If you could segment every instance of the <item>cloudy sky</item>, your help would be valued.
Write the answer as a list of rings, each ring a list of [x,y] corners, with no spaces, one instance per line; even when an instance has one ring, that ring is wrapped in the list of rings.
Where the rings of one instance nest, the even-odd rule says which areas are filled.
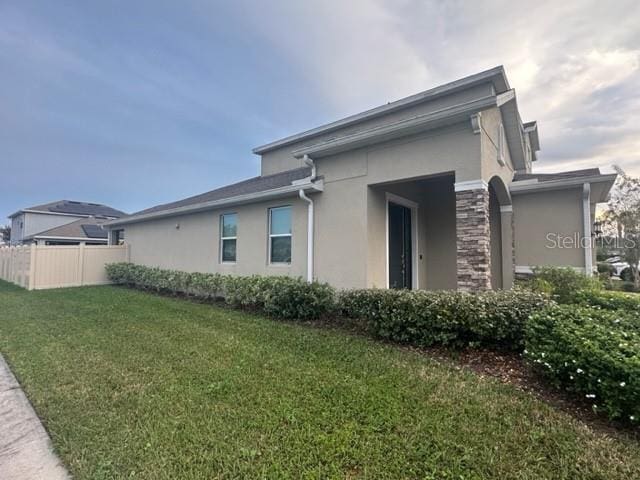
[[[228,1],[62,1],[0,0],[0,213],[2,217],[21,207],[62,198],[101,202],[130,212],[204,191],[258,174],[258,158],[251,154],[252,147],[503,63],[517,95],[523,120],[538,120],[542,147],[536,171],[617,165],[640,176],[640,2],[636,1],[462,1],[344,0]]]

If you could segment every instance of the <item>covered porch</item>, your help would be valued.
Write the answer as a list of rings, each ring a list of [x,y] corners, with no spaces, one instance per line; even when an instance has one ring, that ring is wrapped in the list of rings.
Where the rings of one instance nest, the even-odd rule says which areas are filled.
[[[513,229],[511,199],[505,185],[498,176],[489,181],[456,182],[454,172],[389,183],[369,185],[367,219],[369,245],[368,282],[370,286],[394,288],[437,290],[480,290],[510,288],[513,282]]]

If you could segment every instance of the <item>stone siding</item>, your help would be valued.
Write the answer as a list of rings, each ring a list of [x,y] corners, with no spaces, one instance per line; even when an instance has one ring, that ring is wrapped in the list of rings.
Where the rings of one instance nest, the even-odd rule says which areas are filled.
[[[458,289],[462,291],[478,291],[491,289],[491,260],[490,237],[489,208],[489,189],[475,189],[456,192],[457,261],[457,275]]]

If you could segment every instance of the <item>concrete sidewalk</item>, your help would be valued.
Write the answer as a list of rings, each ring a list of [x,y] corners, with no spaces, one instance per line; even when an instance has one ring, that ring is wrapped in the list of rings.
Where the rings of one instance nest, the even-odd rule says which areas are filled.
[[[1,354],[0,356],[0,479],[5,480],[61,480],[70,478],[65,468],[53,452],[50,440],[47,433]]]

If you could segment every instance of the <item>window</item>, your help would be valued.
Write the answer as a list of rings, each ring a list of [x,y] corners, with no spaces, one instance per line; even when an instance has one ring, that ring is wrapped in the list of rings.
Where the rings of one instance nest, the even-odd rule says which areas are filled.
[[[505,140],[505,135],[504,128],[502,124],[499,125],[498,149],[498,154],[497,159],[499,164],[503,166],[505,165],[505,147],[506,149]]]
[[[275,264],[291,264],[291,243],[292,239],[291,218],[291,206],[285,206],[269,209],[269,255],[270,263]]]
[[[112,233],[112,241],[111,245],[123,245],[124,243],[124,230],[113,230]]]
[[[237,214],[233,213],[221,215],[220,226],[220,235],[221,243],[220,247],[221,251],[220,258],[222,263],[236,263],[237,223]]]

